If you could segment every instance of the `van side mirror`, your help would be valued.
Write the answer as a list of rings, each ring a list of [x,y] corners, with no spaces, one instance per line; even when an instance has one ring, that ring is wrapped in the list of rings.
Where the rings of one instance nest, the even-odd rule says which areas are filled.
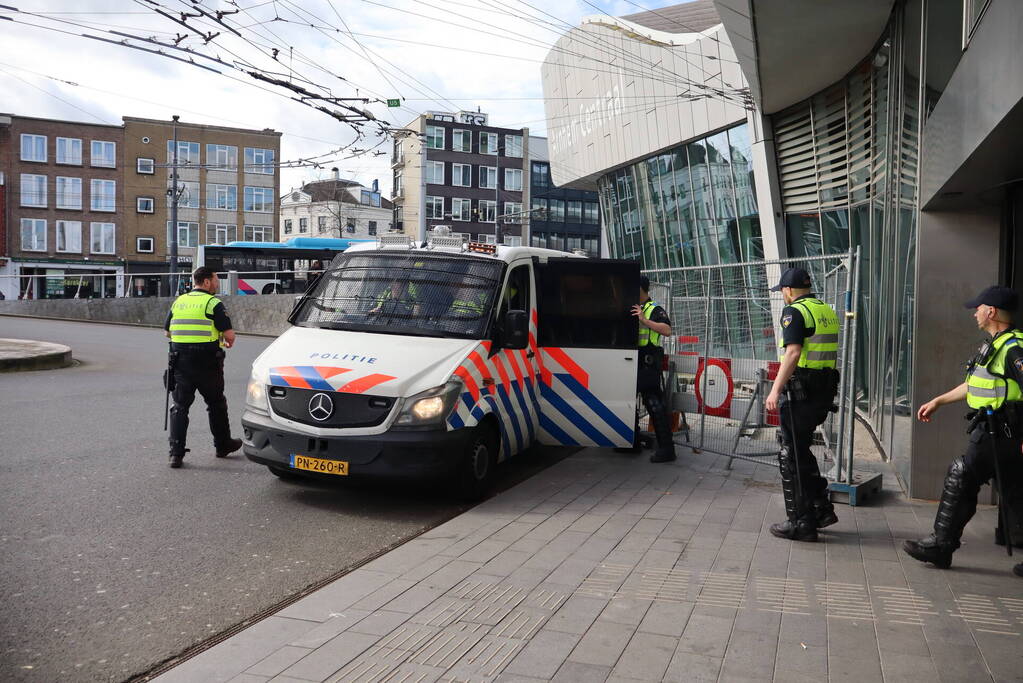
[[[528,317],[526,311],[522,310],[510,310],[505,313],[502,340],[502,347],[509,349],[525,349],[528,345]]]

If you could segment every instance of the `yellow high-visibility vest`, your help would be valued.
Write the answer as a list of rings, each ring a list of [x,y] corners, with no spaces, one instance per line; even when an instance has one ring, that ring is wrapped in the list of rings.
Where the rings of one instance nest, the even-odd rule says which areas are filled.
[[[835,368],[837,364],[838,350],[839,326],[837,314],[829,304],[814,298],[803,298],[790,305],[801,312],[806,328],[814,327],[814,334],[804,339],[797,367],[813,369]],[[781,357],[783,357],[785,344],[782,338],[781,343]]]
[[[638,347],[644,347],[648,345],[659,347],[661,335],[646,326],[639,325]],[[642,306],[642,314],[645,319],[649,319],[657,305],[653,300],[649,300]]]
[[[970,408],[999,410],[1007,400],[1013,402],[1023,400],[1023,393],[1018,383],[1005,375],[1005,362],[1008,349],[1021,344],[1023,340],[1023,333],[1018,330],[1011,330],[1000,335],[992,341],[993,351],[986,363],[973,365],[967,375],[967,402]]]
[[[212,317],[213,311],[220,302],[215,296],[202,290],[194,290],[178,297],[172,305],[172,311],[169,329],[171,336],[171,341],[177,343],[202,343],[215,342],[219,340],[220,332],[216,329]]]

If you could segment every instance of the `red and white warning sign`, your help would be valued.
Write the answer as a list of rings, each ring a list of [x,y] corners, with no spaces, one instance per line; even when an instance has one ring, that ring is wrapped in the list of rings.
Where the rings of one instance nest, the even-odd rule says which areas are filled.
[[[731,403],[733,398],[734,386],[732,374],[732,360],[728,358],[704,358],[700,357],[694,381],[696,397],[701,410],[705,410],[707,415],[722,417],[730,417]]]

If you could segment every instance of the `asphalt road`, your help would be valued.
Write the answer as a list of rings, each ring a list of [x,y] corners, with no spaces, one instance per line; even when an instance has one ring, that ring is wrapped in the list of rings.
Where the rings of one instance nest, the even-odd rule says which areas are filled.
[[[0,336],[68,343],[80,365],[60,370],[0,375],[0,680],[125,680],[260,612],[308,586],[458,513],[461,507],[448,498],[415,488],[380,485],[285,483],[240,455],[217,461],[200,396],[193,407],[188,456],[181,470],[168,468],[166,435],[162,430],[163,393],[160,378],[167,357],[162,331],[137,327],[0,317]],[[241,336],[226,361],[227,392],[233,429],[240,434],[240,414],[251,361],[271,342],[268,338]],[[504,471],[503,486],[526,477],[565,453],[546,449],[530,452]]]

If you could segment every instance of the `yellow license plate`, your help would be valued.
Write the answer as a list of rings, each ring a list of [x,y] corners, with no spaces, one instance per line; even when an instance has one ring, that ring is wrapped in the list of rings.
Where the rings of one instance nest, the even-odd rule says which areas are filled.
[[[290,459],[291,468],[320,473],[344,476],[348,476],[348,462],[323,459],[310,457],[297,454],[291,454]]]

